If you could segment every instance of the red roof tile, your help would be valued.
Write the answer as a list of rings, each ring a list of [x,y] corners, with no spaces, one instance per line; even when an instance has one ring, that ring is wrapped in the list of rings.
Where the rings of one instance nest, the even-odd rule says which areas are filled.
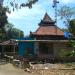
[[[64,35],[64,32],[60,30],[57,26],[55,26],[53,22],[54,22],[48,15],[47,13],[46,13],[42,21],[44,21],[40,23],[40,27],[36,30],[36,32],[30,34],[35,35]],[[44,25],[42,25],[43,22]],[[48,21],[48,25],[47,23]]]
[[[50,16],[46,13],[43,19],[43,21],[48,22],[55,22],[49,17]]]
[[[34,35],[64,35],[64,32],[59,29],[59,28],[52,26],[42,26],[38,28],[36,32],[32,33]]]

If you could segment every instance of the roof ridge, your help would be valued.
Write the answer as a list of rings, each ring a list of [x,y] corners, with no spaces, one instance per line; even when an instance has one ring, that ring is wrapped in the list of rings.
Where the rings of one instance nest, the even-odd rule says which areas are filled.
[[[51,18],[46,12],[43,18],[43,21],[48,22],[54,22]]]

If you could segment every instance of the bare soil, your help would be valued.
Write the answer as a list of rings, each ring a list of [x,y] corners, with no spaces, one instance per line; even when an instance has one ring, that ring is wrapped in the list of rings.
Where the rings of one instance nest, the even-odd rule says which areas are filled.
[[[75,75],[75,64],[70,64],[72,63],[68,64],[49,64],[45,63],[47,64],[38,64],[34,65],[34,70],[31,70],[35,73],[41,75]]]
[[[25,69],[21,69],[16,67],[9,63],[6,64],[4,64],[2,65],[1,63],[0,68],[0,75],[75,75],[75,65],[71,65],[67,64],[66,65],[62,64],[47,64],[49,63],[43,64],[38,64],[34,65],[34,68],[29,70],[32,72],[27,72],[23,70]]]
[[[17,68],[12,65],[12,64],[9,63],[7,64],[0,65],[0,75],[33,75],[33,74],[25,72],[23,69]]]

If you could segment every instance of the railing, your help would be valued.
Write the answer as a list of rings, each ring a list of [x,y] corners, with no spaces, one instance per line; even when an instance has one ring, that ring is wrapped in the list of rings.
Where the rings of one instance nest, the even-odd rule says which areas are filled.
[[[12,56],[19,54],[16,52],[5,52],[2,54]]]
[[[54,56],[49,54],[40,54],[37,56],[41,59],[54,59]]]

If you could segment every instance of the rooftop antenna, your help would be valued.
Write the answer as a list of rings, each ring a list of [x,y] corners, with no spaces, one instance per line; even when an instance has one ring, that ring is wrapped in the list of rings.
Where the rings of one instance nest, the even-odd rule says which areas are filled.
[[[53,0],[53,6],[52,6],[55,10],[55,22],[57,26],[57,4],[60,2],[56,0]]]
[[[0,0],[0,5],[3,5],[3,1],[5,0]]]
[[[56,36],[57,34],[57,4],[60,2],[56,0],[53,0],[53,7],[55,10],[55,19],[56,29],[55,33],[56,31]]]

